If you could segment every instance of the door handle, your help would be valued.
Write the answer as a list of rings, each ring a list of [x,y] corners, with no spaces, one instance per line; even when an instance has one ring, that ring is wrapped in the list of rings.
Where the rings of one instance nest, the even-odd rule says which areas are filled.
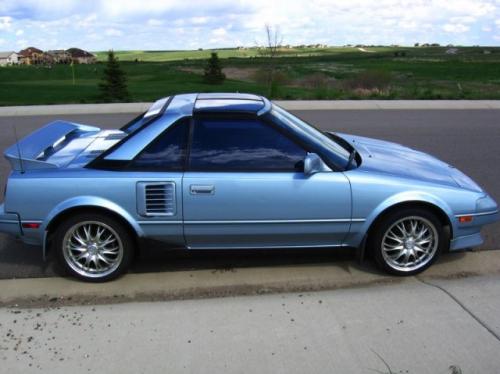
[[[193,195],[203,194],[206,195],[213,195],[215,192],[215,186],[213,185],[190,185],[190,193]]]

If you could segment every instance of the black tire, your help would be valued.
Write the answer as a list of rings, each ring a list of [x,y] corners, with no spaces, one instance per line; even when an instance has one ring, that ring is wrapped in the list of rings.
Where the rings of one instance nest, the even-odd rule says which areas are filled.
[[[375,225],[371,231],[368,241],[368,247],[376,263],[380,269],[390,274],[401,276],[411,276],[422,272],[432,265],[440,255],[449,245],[449,234],[438,217],[430,211],[422,208],[401,208],[403,209],[393,211],[382,217]],[[409,235],[403,241],[402,239],[406,234],[395,226],[403,224],[404,229],[411,231],[411,222],[416,222],[420,224],[420,231],[424,231],[423,228],[427,227],[428,233],[433,235],[435,241],[429,241],[426,256],[418,262],[417,255],[424,256],[421,251],[422,247],[416,243],[418,235]],[[408,260],[411,264],[413,258],[413,265],[407,265],[398,266],[397,259],[404,261],[407,253],[412,253]],[[402,241],[401,244],[397,241],[394,237]],[[401,233],[401,237],[398,237],[397,233]],[[387,248],[393,248],[394,245],[395,249],[388,250]],[[397,230],[389,233],[392,229]],[[421,238],[421,242],[426,241]],[[404,251],[402,255],[400,251]],[[384,238],[386,241],[384,245]]]
[[[128,270],[134,256],[135,248],[135,242],[133,237],[127,228],[122,223],[110,216],[100,213],[92,213],[80,213],[66,219],[57,227],[54,236],[53,246],[58,263],[65,272],[81,280],[89,282],[104,282],[117,278]],[[74,235],[75,231],[80,239],[85,239],[85,228],[89,229],[90,237],[93,237],[92,242],[97,236],[97,230],[109,230],[102,232],[103,240],[98,242],[98,246],[93,243],[90,245],[82,245]],[[88,264],[89,270],[85,270],[85,265],[76,260],[77,254],[87,252],[87,257],[93,257],[93,261]],[[111,246],[116,245],[119,250],[109,247],[98,247],[102,244],[106,242],[106,234],[109,234],[109,240],[113,239],[116,235],[116,240],[106,245]],[[91,264],[94,267],[109,267],[108,271],[102,271],[95,269],[95,273],[92,273]],[[81,248],[74,248],[78,251],[69,250],[68,242],[71,241]],[[105,259],[114,265],[111,266],[103,260]],[[82,247],[87,249],[82,252]],[[86,262],[86,256],[82,261]],[[93,251],[91,256],[89,251]],[[91,231],[94,226],[95,230]]]

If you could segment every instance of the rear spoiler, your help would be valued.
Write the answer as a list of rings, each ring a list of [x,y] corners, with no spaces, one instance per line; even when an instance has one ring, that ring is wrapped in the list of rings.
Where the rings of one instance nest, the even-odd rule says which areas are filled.
[[[44,156],[46,152],[57,147],[57,145],[62,144],[68,136],[79,133],[96,132],[101,130],[96,127],[78,124],[59,120],[52,122],[41,128],[35,131],[8,148],[4,153],[4,157],[8,160],[13,170],[21,171],[37,169],[56,168],[59,166],[55,164],[43,161]]]

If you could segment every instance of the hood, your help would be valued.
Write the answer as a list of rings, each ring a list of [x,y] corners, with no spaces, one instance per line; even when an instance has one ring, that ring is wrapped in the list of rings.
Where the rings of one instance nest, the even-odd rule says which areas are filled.
[[[358,151],[362,158],[362,162],[359,169],[364,171],[373,172],[399,177],[440,184],[455,187],[460,187],[479,192],[483,190],[466,175],[454,167],[426,153],[409,148],[399,144],[381,140],[346,134],[334,133],[348,142]]]
[[[121,131],[117,130],[102,131],[99,128],[65,121],[55,121],[35,131],[8,148],[4,153],[5,158],[10,162],[12,169],[20,171],[52,168],[61,168],[75,165],[83,166],[89,162],[121,139],[127,135]]]

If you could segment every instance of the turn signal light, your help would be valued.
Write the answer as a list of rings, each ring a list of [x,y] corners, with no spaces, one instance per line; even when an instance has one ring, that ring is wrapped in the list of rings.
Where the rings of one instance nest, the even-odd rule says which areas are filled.
[[[469,215],[467,216],[460,216],[458,220],[459,220],[460,223],[468,223],[472,222],[473,218],[474,217]]]
[[[23,224],[22,222],[22,227],[28,229],[37,229],[39,228],[41,224],[39,223],[28,222],[24,222]]]

